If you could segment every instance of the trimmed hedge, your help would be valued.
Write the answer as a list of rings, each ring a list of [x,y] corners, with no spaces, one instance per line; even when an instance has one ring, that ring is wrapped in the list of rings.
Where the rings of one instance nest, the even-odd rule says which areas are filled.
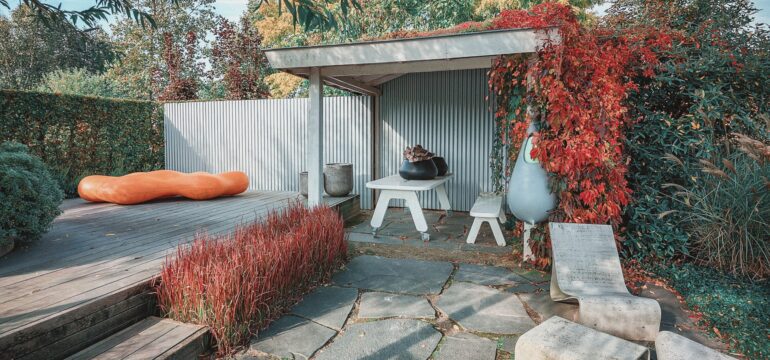
[[[57,184],[42,161],[38,158],[28,153],[24,145],[11,142],[0,143],[0,255],[6,252],[16,244],[29,242],[37,239],[46,232],[54,218],[60,213],[59,206],[62,201],[63,195]]]
[[[163,167],[163,117],[161,104],[152,102],[9,90],[0,90],[0,141],[15,141],[28,146],[31,153],[41,158],[47,165],[67,196],[76,196],[77,183],[82,177],[93,174],[122,175],[130,172],[155,170]]]

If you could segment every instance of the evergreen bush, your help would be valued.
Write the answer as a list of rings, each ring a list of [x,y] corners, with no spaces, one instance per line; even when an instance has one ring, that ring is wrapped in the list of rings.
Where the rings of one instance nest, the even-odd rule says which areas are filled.
[[[26,146],[12,142],[5,142],[0,145],[0,249],[8,249],[15,244],[36,240],[46,231],[53,220],[60,213],[59,206],[62,202],[63,194],[43,162],[39,158],[28,153]]]
[[[15,141],[28,146],[30,153],[42,159],[67,196],[76,196],[77,183],[82,177],[93,174],[110,175],[123,175],[130,172],[155,170],[163,167],[164,142],[162,105],[154,102],[9,90],[0,90],[0,141]]]

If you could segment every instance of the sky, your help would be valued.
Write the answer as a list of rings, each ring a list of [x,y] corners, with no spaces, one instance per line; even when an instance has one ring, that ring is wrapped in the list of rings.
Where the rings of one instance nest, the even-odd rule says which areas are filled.
[[[238,21],[241,15],[247,9],[248,0],[217,0],[214,5],[217,13],[230,20]],[[80,10],[85,9],[94,4],[94,0],[44,0],[45,2],[58,5],[61,4],[64,9]],[[756,21],[758,22],[770,24],[770,0],[754,0],[755,7],[759,9],[759,13],[756,16]],[[600,14],[609,6],[607,2],[603,5],[599,5],[594,10]],[[18,5],[19,0],[10,0],[9,3],[13,8]],[[8,11],[4,8],[0,8],[0,15],[7,15]]]

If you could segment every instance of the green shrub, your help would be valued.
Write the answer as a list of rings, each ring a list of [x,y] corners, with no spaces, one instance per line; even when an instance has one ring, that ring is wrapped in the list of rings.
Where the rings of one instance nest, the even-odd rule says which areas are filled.
[[[770,146],[744,136],[737,136],[737,151],[730,155],[700,160],[697,165],[684,163],[671,155],[671,160],[679,165],[684,173],[697,174],[687,187],[677,184],[667,184],[663,186],[673,190],[671,197],[684,210],[661,213],[661,217],[677,213],[676,225],[691,236],[688,244],[689,252],[699,263],[739,275],[761,278],[770,275],[770,202]]]
[[[112,175],[122,175],[129,172],[155,170],[163,167],[163,122],[162,105],[152,102],[6,90],[0,90],[0,141],[14,141],[27,145],[31,153],[41,158],[67,195],[75,197],[77,184],[82,177],[93,174]]]
[[[770,330],[770,284],[767,280],[760,282],[741,277],[730,276],[716,270],[695,265],[690,263],[679,266],[661,266],[652,270],[658,275],[669,280],[670,285],[680,293],[689,307],[702,313],[703,317],[698,321],[712,332],[717,329],[722,336],[726,336],[734,349],[743,353],[749,359],[767,359],[770,355],[770,342],[768,338]]]
[[[625,254],[639,258],[654,257],[669,259],[688,255],[688,242],[696,236],[678,225],[677,214],[661,218],[660,214],[673,210],[685,211],[685,206],[666,195],[663,184],[676,183],[687,187],[701,172],[688,173],[663,159],[666,154],[672,154],[686,163],[695,164],[700,159],[708,159],[727,151],[722,147],[729,133],[742,133],[763,141],[770,139],[768,131],[770,108],[770,34],[767,26],[754,24],[752,15],[755,11],[750,2],[736,2],[729,0],[684,0],[662,1],[622,0],[614,3],[605,20],[618,27],[650,27],[677,32],[682,36],[675,39],[670,52],[660,55],[663,61],[656,76],[649,79],[638,79],[639,89],[628,98],[630,116],[639,120],[627,133],[627,147],[631,161],[629,165],[629,184],[633,191],[633,201],[626,209]]]
[[[36,240],[46,231],[53,220],[60,212],[59,207],[64,195],[42,161],[29,153],[24,145],[11,142],[5,142],[0,145],[0,248],[16,243]]]

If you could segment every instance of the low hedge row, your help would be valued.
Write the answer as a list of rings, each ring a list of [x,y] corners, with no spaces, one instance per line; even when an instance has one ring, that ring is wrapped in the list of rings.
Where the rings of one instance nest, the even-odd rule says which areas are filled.
[[[308,209],[297,203],[279,212],[271,213],[264,222],[256,222],[221,236],[198,235],[190,246],[180,246],[176,257],[167,261],[162,270],[160,281],[156,288],[161,310],[167,316],[179,321],[206,325],[211,329],[219,355],[227,355],[235,348],[248,342],[250,336],[286,311],[318,283],[328,279],[332,272],[346,259],[347,253],[343,220],[335,210],[325,206]]]
[[[15,141],[28,146],[30,152],[43,160],[68,196],[75,196],[77,183],[83,176],[94,174],[121,175],[129,172],[159,169],[163,167],[163,122],[162,105],[151,102],[8,90],[0,90],[0,141]]]

